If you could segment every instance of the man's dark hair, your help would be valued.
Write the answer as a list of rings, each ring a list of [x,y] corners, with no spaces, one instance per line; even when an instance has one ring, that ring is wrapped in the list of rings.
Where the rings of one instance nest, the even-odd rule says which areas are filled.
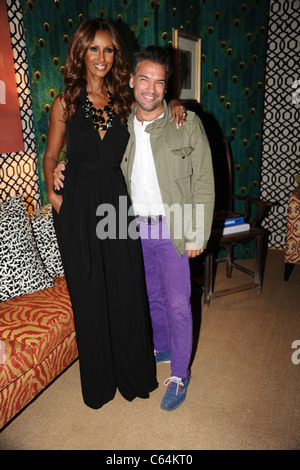
[[[150,60],[151,62],[165,66],[166,70],[166,84],[169,79],[172,72],[171,60],[168,51],[164,48],[159,46],[151,45],[135,53],[132,58],[131,64],[133,77],[135,77],[136,73],[141,62],[145,60]]]

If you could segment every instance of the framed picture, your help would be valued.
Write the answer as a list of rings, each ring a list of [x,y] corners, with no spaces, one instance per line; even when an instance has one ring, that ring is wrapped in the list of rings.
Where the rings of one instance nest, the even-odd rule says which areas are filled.
[[[201,97],[201,38],[181,31],[174,28],[172,30],[172,38],[174,54],[174,73],[173,77],[174,89],[174,96],[184,101],[191,101],[200,103]]]

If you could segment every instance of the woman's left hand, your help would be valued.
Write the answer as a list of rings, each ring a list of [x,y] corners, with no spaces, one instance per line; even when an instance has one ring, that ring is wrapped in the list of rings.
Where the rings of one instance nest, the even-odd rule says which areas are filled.
[[[172,117],[170,121],[172,123],[175,119],[176,121],[176,125],[177,129],[181,127],[182,124],[185,124],[187,114],[187,110],[185,106],[182,103],[182,101],[176,99],[172,99],[169,104],[170,109]]]

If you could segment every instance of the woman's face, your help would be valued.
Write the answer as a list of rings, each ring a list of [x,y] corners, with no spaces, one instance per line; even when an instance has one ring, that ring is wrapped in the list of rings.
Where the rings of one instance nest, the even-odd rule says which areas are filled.
[[[108,32],[104,31],[97,31],[95,36],[92,42],[91,42],[85,55],[85,61],[87,73],[87,78],[91,77],[95,77],[104,78],[112,68],[114,60],[114,48],[112,40]]]

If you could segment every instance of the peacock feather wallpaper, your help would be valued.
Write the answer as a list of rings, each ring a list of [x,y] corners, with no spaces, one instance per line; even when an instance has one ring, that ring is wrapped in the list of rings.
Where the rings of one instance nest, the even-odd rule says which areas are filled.
[[[235,172],[234,189],[236,194],[257,197],[261,194],[262,180],[264,184],[263,191],[274,200],[278,192],[279,178],[276,174],[277,168],[270,143],[264,154],[264,139],[274,139],[265,110],[268,105],[265,100],[272,78],[277,90],[282,80],[282,70],[277,70],[278,76],[274,79],[271,68],[266,79],[266,65],[276,47],[281,48],[284,39],[285,57],[291,57],[300,46],[282,38],[295,34],[295,23],[299,25],[299,0],[284,2],[276,0],[75,0],[6,0],[13,44],[20,57],[26,58],[26,75],[31,105],[32,117],[31,129],[35,155],[30,165],[33,172],[37,173],[36,196],[30,186],[33,182],[27,180],[19,183],[25,193],[32,193],[28,199],[33,207],[47,204],[43,167],[43,155],[46,147],[49,116],[53,100],[63,89],[63,70],[70,39],[81,22],[89,17],[96,16],[113,21],[121,36],[126,53],[128,69],[132,54],[138,49],[151,44],[157,44],[172,50],[172,29],[174,28],[201,38],[201,91],[200,116],[208,125],[208,135],[213,140],[216,134],[235,137],[231,144]],[[9,154],[1,155],[3,177],[7,178],[10,195],[20,172],[18,166],[28,155],[21,156]],[[289,142],[295,142],[296,137],[293,113],[300,113],[290,102],[287,96],[285,105],[290,107],[291,122],[286,154],[277,158],[291,158],[295,168],[294,150],[290,151]],[[275,242],[270,239],[271,246],[284,247],[284,227],[291,176],[284,189],[284,203],[281,213],[282,226]],[[287,89],[292,85],[290,73],[283,86]],[[3,201],[9,193],[4,190],[0,196]],[[268,172],[270,162],[273,166],[275,174]],[[277,117],[275,121],[285,123],[285,118]],[[11,168],[18,159],[18,164],[12,172]],[[268,44],[269,34],[273,42]],[[172,98],[172,87],[168,95]],[[275,233],[277,227],[271,226]],[[272,193],[267,192],[272,186]]]

